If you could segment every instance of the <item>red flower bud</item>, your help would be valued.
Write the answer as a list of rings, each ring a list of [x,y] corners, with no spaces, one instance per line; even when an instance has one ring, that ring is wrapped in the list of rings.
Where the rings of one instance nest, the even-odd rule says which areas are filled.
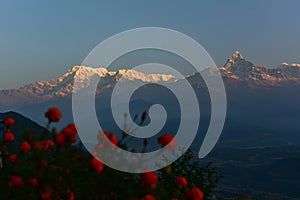
[[[77,133],[78,131],[78,130],[77,126],[73,123],[72,123],[67,126],[67,127],[72,129],[73,131],[73,132]]]
[[[70,138],[74,136],[75,134],[76,136],[76,129],[74,129],[70,127],[66,126],[68,127],[63,128],[61,132],[59,133],[63,134],[66,138]]]
[[[68,200],[74,200],[75,198],[74,192],[69,190],[67,192],[68,196]]]
[[[175,138],[171,135],[167,133],[162,136],[158,138],[158,143],[162,145],[163,146],[167,146],[170,151],[172,151],[176,146],[176,142]]]
[[[32,178],[28,180],[28,183],[33,186],[36,187],[40,186],[39,185],[38,180],[36,178]]]
[[[12,154],[8,156],[8,158],[9,162],[14,163],[16,163],[18,160],[18,155],[16,154]]]
[[[52,190],[50,189],[46,189],[48,190],[41,191],[40,194],[40,199],[43,200],[51,200],[52,198]]]
[[[69,139],[70,142],[72,143],[76,143],[77,139],[77,136],[75,135],[70,138]]]
[[[180,177],[176,178],[175,182],[174,182],[176,186],[183,188],[186,188],[188,183],[186,179],[183,177]]]
[[[59,134],[55,136],[55,143],[56,141],[57,145],[62,146],[62,147],[66,145],[66,139],[64,135],[63,134]]]
[[[46,150],[49,148],[53,148],[54,146],[54,142],[51,140],[44,140],[43,142],[42,140],[43,149]]]
[[[156,199],[153,195],[149,194],[148,194],[144,196],[139,200],[156,200]]]
[[[33,142],[33,149],[36,151],[40,151],[44,149],[43,143],[40,141],[37,141]]]
[[[104,138],[103,139],[103,134],[109,139],[112,144],[112,147],[114,147],[118,145],[118,138],[112,133],[106,132],[108,131],[102,131],[104,132],[100,132],[98,135],[98,142],[99,140],[100,144],[102,144],[101,142]]]
[[[7,127],[11,126],[14,126],[15,124],[15,120],[13,118],[9,117],[10,118],[6,118],[4,121],[4,123]]]
[[[92,158],[90,161],[90,166],[95,172],[99,174],[100,173],[103,171],[104,167],[104,165],[96,158]]]
[[[58,109],[54,107],[50,108],[45,114],[45,117],[48,118],[49,121],[52,122],[57,122],[61,119],[62,115],[59,109]]]
[[[22,178],[18,176],[12,176],[9,181],[9,186],[13,187],[17,187],[25,185],[24,184]]]
[[[69,124],[67,127],[63,128],[61,132],[59,133],[65,137],[66,142],[73,143],[75,143],[77,140],[77,135],[76,137],[77,129],[77,128],[75,124]]]
[[[142,188],[143,188],[148,191],[151,190],[152,190],[157,186],[158,178],[155,172],[147,172],[142,174],[141,175],[141,184]]]
[[[12,132],[8,130],[3,136],[3,140],[6,142],[13,142],[15,138],[13,133]]]
[[[204,198],[204,193],[197,187],[193,187],[193,188],[189,190],[186,192],[184,197],[186,198],[184,199],[191,200],[203,200]]]
[[[30,151],[31,150],[31,146],[29,142],[26,141],[24,142],[20,145],[20,150],[21,150],[26,153]]]

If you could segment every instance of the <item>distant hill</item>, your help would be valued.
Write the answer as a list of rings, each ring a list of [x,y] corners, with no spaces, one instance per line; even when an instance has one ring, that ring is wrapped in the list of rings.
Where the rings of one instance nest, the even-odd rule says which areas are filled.
[[[9,117],[12,117],[15,121],[15,126],[14,126],[10,128],[14,134],[15,136],[15,142],[13,143],[15,147],[16,146],[19,145],[22,140],[22,135],[27,132],[31,132],[32,133],[36,136],[40,135],[46,129],[35,122],[24,116],[18,113],[10,111],[11,112],[0,113],[0,119],[4,119],[3,120]]]

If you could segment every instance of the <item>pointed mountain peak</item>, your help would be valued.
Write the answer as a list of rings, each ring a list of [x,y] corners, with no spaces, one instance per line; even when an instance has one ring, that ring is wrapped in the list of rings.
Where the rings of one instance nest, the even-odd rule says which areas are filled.
[[[83,66],[79,66],[75,65],[77,66],[73,66],[70,71],[77,71],[81,69],[82,67]]]
[[[238,68],[244,68],[254,66],[252,65],[254,64],[249,61],[245,59],[244,58],[240,52],[238,51],[237,51],[229,58],[224,66],[225,68],[229,68],[233,67]]]
[[[240,59],[244,59],[242,55],[239,51],[236,51],[232,56],[230,59],[233,60]]]

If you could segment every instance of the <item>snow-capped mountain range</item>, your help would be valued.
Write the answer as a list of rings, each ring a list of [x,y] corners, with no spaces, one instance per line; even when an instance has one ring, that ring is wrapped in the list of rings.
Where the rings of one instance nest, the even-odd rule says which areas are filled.
[[[269,68],[255,65],[251,62],[243,58],[240,52],[236,51],[231,58],[229,58],[225,65],[219,68],[224,78],[229,78],[242,80],[265,81],[278,82],[287,80],[288,81],[300,81],[300,64],[290,64],[283,62],[277,67],[273,68]]]
[[[66,97],[71,95],[73,91],[74,78],[81,80],[82,84],[78,87],[85,87],[89,82],[88,80],[91,75],[96,75],[101,77],[98,92],[100,93],[107,88],[113,87],[114,84],[119,81],[126,80],[139,81],[151,83],[164,82],[175,82],[178,80],[173,75],[167,74],[146,74],[133,70],[129,70],[121,69],[115,72],[102,68],[94,68],[83,66],[74,66],[65,74],[54,80],[46,81],[39,81],[22,87],[18,89],[4,90],[0,91],[0,105],[2,106],[18,104],[23,104],[47,101],[53,99]],[[243,57],[237,50],[227,61],[225,65],[218,68],[225,82],[237,82],[241,81],[246,82],[249,84],[274,86],[279,85],[282,83],[290,82],[300,84],[300,64],[287,64],[286,62],[282,62],[278,67],[272,68],[257,66]],[[210,71],[210,75],[214,77],[214,71]],[[187,77],[191,82],[193,81],[192,76]]]
[[[87,86],[89,82],[89,77],[96,75],[100,77],[99,87],[106,88],[112,85],[118,81],[127,80],[136,80],[144,82],[154,83],[162,81],[166,82],[174,79],[175,77],[173,75],[161,74],[146,74],[133,70],[129,70],[121,69],[115,72],[106,70],[105,68],[94,68],[83,66],[74,66],[65,74],[54,80],[46,81],[38,81],[22,87],[18,89],[4,90],[0,91],[0,105],[9,105],[17,103],[28,103],[39,102],[49,100],[54,98],[65,97],[71,95],[73,91],[73,85],[75,77],[82,85],[77,86],[77,89],[79,89]]]

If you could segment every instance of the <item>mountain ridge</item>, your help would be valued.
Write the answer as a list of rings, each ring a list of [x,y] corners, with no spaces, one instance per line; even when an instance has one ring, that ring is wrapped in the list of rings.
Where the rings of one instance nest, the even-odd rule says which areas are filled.
[[[100,93],[107,89],[111,88],[115,83],[123,80],[138,81],[149,83],[157,83],[159,82],[174,83],[179,80],[171,74],[146,74],[135,70],[127,69],[120,69],[116,71],[109,71],[105,68],[95,68],[84,66],[73,66],[69,71],[56,79],[45,81],[46,80],[39,81],[23,86],[18,89],[0,90],[0,105],[4,106],[11,105],[33,103],[46,101],[57,98],[62,98],[70,96],[74,89],[74,79],[79,80],[79,85],[76,85],[76,89],[80,89],[88,86],[90,77],[94,75],[101,77],[97,92]],[[218,69],[221,74],[226,86],[236,85],[242,82],[251,88],[264,87],[272,87],[292,82],[293,84],[300,85],[300,64],[289,64],[283,61],[277,68],[269,68],[256,65],[244,58],[244,56],[237,50],[227,61],[224,66],[219,67]],[[216,69],[210,69],[206,72],[210,76],[218,76]],[[194,80],[192,75],[186,78],[189,80]],[[200,81],[197,77],[194,81]]]

